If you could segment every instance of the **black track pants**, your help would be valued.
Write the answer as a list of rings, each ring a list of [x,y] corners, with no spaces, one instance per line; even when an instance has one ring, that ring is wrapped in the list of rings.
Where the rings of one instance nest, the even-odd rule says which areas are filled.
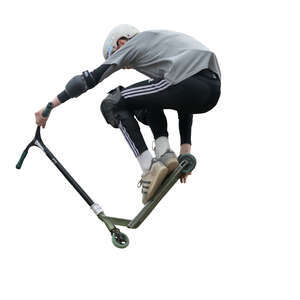
[[[214,73],[208,70],[204,70],[196,74],[175,85],[170,84],[164,80],[148,80],[137,83],[122,90],[122,98],[119,104],[121,109],[125,109],[131,112],[131,117],[120,122],[120,128],[136,156],[142,154],[147,148],[146,144],[140,131],[137,122],[133,116],[136,111],[146,115],[137,118],[142,119],[144,123],[150,126],[155,139],[161,136],[168,136],[167,125],[167,121],[163,109],[172,109],[182,113],[198,114],[206,112],[210,110],[217,104],[220,94],[220,82]]]

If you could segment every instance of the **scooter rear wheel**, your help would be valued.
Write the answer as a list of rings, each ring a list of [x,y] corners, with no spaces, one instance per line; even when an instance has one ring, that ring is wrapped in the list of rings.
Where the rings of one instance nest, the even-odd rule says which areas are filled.
[[[187,164],[182,171],[183,174],[185,174],[189,173],[193,171],[197,163],[196,158],[191,154],[185,153],[187,154],[181,154],[178,158],[179,162],[186,161],[187,163]]]
[[[117,247],[118,248],[126,248],[129,244],[129,239],[126,234],[125,234],[121,232],[117,232],[112,234],[112,241],[113,245]]]

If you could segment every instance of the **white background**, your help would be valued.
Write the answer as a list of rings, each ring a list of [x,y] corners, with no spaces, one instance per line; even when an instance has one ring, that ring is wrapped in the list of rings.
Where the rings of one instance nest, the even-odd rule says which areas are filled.
[[[1,128],[0,275],[0,300],[35,299],[198,299],[300,299],[299,186],[299,10],[295,1],[102,1],[28,1],[4,1],[0,8],[1,50]],[[131,241],[130,246],[122,250],[113,247],[108,231],[38,148],[31,149],[20,172],[14,167],[22,151],[33,136],[35,128],[34,113],[61,91],[69,79],[87,69],[92,70],[102,63],[102,44],[110,29],[119,23],[130,23],[141,29],[169,29],[184,32],[197,38],[217,54],[222,72],[222,96],[214,111],[194,117],[192,150],[198,161],[198,166],[186,185],[177,184],[138,230],[125,230]],[[142,207],[140,193],[135,186],[142,173],[131,151],[119,131],[107,126],[99,111],[99,104],[109,90],[121,84],[125,86],[146,78],[133,70],[123,70],[116,73],[94,89],[75,100],[71,100],[53,111],[46,129],[42,131],[43,141],[108,215],[130,218]],[[176,112],[168,111],[170,140],[175,151],[179,150],[179,140]],[[148,128],[141,127],[150,148],[152,137]]]

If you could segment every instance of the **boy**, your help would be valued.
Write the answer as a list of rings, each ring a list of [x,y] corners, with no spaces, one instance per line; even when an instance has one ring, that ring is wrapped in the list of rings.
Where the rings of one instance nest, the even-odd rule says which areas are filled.
[[[215,54],[202,44],[190,36],[181,33],[163,30],[156,30],[139,32],[134,26],[124,24],[116,27],[110,32],[104,44],[103,51],[105,62],[92,72],[86,71],[74,77],[67,83],[66,87],[52,102],[55,107],[68,100],[78,96],[92,88],[113,73],[123,68],[132,68],[150,77],[151,79],[137,83],[126,88],[119,87],[109,93],[108,97],[101,103],[101,110],[107,122],[113,126],[121,130],[143,170],[141,183],[144,205],[151,198],[165,177],[177,167],[178,163],[177,157],[170,147],[168,139],[167,122],[163,109],[172,109],[178,112],[181,141],[181,153],[189,153],[191,146],[191,130],[193,114],[204,113],[215,107],[220,95],[220,71]],[[146,145],[135,117],[151,127],[155,141],[155,158],[153,158]],[[43,108],[35,114],[37,124],[44,127],[48,119],[42,117]],[[182,180],[186,182],[186,177]]]

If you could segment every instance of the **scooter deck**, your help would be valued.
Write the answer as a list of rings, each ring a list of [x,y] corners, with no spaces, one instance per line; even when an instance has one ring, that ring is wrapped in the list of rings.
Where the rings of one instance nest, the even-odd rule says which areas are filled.
[[[173,186],[181,176],[186,163],[186,161],[182,161],[174,171],[166,178],[153,197],[147,203],[137,215],[131,220],[124,219],[105,216],[102,216],[102,219],[108,220],[115,225],[125,226],[132,229],[138,228],[158,204],[160,201],[167,193]]]
[[[132,229],[139,227],[161,200],[173,186],[181,176],[182,172],[183,169],[186,163],[185,161],[182,161],[178,166],[164,181],[150,201],[147,202],[147,203],[133,220],[129,223],[127,227],[130,228],[134,228]]]

